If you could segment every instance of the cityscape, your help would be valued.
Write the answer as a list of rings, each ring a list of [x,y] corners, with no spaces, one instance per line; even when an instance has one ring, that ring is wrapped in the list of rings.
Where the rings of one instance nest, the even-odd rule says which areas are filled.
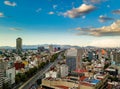
[[[0,89],[120,89],[120,39],[120,11],[119,0],[0,0]]]

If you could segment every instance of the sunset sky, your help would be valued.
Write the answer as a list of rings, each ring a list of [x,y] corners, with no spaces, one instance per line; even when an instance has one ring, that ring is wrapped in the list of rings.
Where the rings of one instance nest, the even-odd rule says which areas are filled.
[[[21,37],[23,40],[23,44],[26,45],[50,44],[60,44],[64,45],[65,44],[69,45],[88,46],[111,47],[116,47],[120,46],[120,0],[0,0],[0,46],[15,46],[16,38]]]

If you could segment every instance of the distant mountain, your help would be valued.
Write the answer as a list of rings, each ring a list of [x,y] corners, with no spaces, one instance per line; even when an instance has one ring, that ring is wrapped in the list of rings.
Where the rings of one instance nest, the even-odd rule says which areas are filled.
[[[86,46],[86,48],[97,48],[99,47],[91,46]]]
[[[7,46],[0,46],[0,49],[15,49],[15,47]]]
[[[38,47],[38,45],[23,45],[22,48],[25,49],[37,49]]]
[[[80,48],[80,46],[76,46],[66,45],[52,44],[42,44],[38,45],[24,45],[22,46],[24,50],[25,49],[36,49],[40,46],[42,46],[46,48],[49,48],[49,45],[53,45],[53,47],[60,47],[66,49],[73,47],[76,48]],[[0,49],[15,49],[17,47],[5,46],[0,46]],[[87,46],[84,48],[97,48],[99,47],[91,46]]]
[[[23,45],[23,47],[22,45],[23,49],[36,49],[40,46],[42,46],[46,48],[49,48],[49,45],[53,45],[53,47],[56,47],[67,48],[65,49],[73,47],[77,48],[81,48],[78,46],[65,45],[53,44],[42,44],[40,45]],[[5,46],[0,46],[0,49],[15,49],[17,47]]]

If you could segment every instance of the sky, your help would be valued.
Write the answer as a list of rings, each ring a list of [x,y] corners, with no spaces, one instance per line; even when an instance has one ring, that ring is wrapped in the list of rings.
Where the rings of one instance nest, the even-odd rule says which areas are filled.
[[[0,46],[15,46],[16,44],[16,39],[20,36],[23,40],[23,44],[26,45],[53,44],[70,45],[84,46],[88,46],[109,47],[119,47],[120,45],[120,4],[119,6],[120,0],[0,0]]]

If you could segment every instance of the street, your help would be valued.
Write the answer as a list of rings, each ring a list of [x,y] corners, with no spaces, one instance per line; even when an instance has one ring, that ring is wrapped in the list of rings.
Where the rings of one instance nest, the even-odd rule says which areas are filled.
[[[27,81],[20,87],[17,89],[29,89],[34,83],[35,85],[35,82],[45,74],[48,70],[59,62],[61,58],[61,55],[59,55],[57,59],[52,63],[50,63],[46,66],[40,71]]]

